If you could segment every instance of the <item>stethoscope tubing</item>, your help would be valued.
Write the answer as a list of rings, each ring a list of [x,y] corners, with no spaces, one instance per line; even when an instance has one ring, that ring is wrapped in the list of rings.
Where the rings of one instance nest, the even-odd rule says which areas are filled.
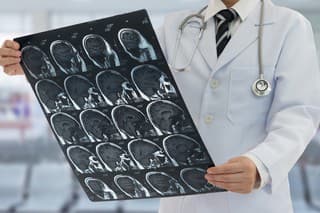
[[[188,16],[183,20],[179,26],[178,33],[176,38],[175,49],[174,47],[173,66],[170,67],[176,72],[182,72],[187,71],[188,67],[190,67],[195,56],[197,48],[198,49],[204,33],[207,27],[207,24],[204,19],[205,19],[202,13],[206,10],[208,6],[203,7],[198,13],[192,14]],[[186,27],[188,23],[192,18],[197,18],[200,23],[200,30],[198,38],[194,49],[188,62],[184,66],[180,67],[176,66],[177,57],[180,47],[183,32]],[[265,74],[263,64],[263,55],[262,51],[263,47],[263,25],[265,12],[264,5],[265,7],[264,0],[261,0],[261,4],[260,17],[258,33],[258,52],[259,74],[258,79],[253,83],[252,90],[255,95],[259,97],[269,95],[272,90],[272,85],[265,78]],[[262,89],[259,89],[259,84],[263,83],[266,88]]]

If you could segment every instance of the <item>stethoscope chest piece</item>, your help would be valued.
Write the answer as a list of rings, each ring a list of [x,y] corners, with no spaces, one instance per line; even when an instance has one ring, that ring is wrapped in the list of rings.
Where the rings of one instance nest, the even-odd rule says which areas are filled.
[[[176,72],[180,72],[181,73],[189,70],[194,58],[204,33],[207,27],[207,23],[205,21],[205,16],[202,15],[203,11],[207,9],[207,5],[206,7],[202,9],[196,14],[192,14],[183,19],[179,27],[174,49],[173,60],[172,66],[169,67]],[[264,76],[263,63],[263,57],[262,53],[263,47],[262,48],[263,42],[263,37],[264,15],[264,0],[261,0],[260,22],[259,26],[258,39],[258,50],[259,72],[259,77],[252,86],[252,91],[254,95],[259,97],[268,96],[272,91],[272,86],[269,81],[265,80]],[[196,21],[199,25],[199,33],[197,41],[189,59],[183,65],[179,66],[176,65],[177,59],[177,55],[179,55],[180,45],[184,29],[191,23],[195,23]]]
[[[257,82],[256,80],[252,86],[252,90],[255,95],[260,97],[267,96],[271,93],[272,89],[270,82],[269,82],[266,80],[262,79],[258,79]]]

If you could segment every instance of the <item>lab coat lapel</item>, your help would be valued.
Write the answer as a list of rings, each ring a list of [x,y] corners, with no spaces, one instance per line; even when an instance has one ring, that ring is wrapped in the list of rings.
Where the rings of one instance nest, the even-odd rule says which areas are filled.
[[[217,71],[229,62],[248,47],[254,42],[257,40],[258,36],[258,28],[252,20],[254,17],[257,21],[259,16],[255,15],[250,17],[249,17],[240,25],[235,34],[234,34],[222,53],[219,58],[216,65],[215,70],[216,71]]]
[[[247,18],[239,27],[229,42],[220,56],[214,69],[216,72],[231,61],[247,48],[258,39],[259,30],[260,12],[260,8],[261,4],[259,3],[253,11]],[[265,27],[274,24],[274,22],[272,19],[272,14],[268,13],[269,14],[265,14],[265,16],[263,24]],[[265,11],[272,11],[267,8],[271,5],[270,1],[265,1]]]
[[[207,28],[204,32],[203,38],[202,39],[199,45],[199,51],[203,57],[210,68],[212,70],[214,70],[214,68],[217,62],[216,44],[215,35],[215,24],[213,18],[207,22]]]

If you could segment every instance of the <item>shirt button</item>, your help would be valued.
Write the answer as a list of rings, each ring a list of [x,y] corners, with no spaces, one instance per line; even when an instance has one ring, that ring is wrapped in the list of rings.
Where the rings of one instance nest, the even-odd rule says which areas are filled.
[[[211,84],[210,82],[211,88],[215,89],[219,87],[219,81],[215,79],[211,80]]]
[[[213,116],[211,115],[207,115],[205,118],[205,123],[207,124],[211,124],[213,121]]]

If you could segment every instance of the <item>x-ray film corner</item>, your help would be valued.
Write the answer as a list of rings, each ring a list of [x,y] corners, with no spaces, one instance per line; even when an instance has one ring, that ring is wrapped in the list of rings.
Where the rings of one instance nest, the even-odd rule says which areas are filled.
[[[14,39],[20,43],[22,52],[22,60],[21,64],[57,140],[80,183],[90,200],[97,201],[136,199],[199,194],[224,191],[208,184],[204,177],[207,167],[215,166],[191,117],[163,54],[147,13],[143,10],[80,24]]]

